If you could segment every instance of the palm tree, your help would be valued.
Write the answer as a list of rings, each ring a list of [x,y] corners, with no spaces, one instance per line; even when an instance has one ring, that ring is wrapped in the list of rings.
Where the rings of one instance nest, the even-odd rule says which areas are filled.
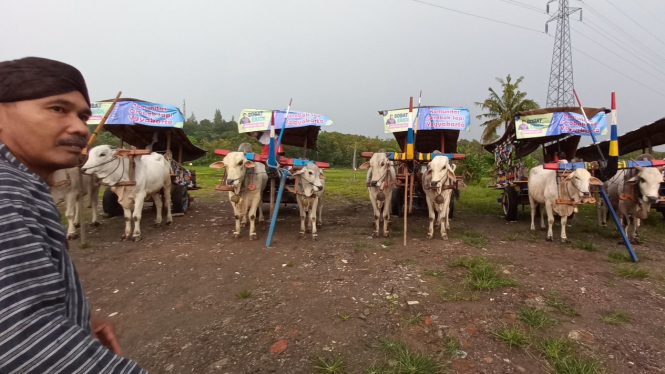
[[[486,118],[486,121],[480,125],[485,127],[482,136],[483,143],[488,143],[497,138],[497,130],[504,124],[504,131],[516,113],[523,111],[538,109],[539,105],[534,101],[530,99],[525,99],[527,93],[518,90],[520,84],[525,77],[521,77],[511,84],[511,77],[509,74],[505,81],[498,77],[497,81],[501,83],[503,90],[502,96],[498,95],[493,88],[489,87],[490,97],[483,102],[474,103],[488,112],[477,116],[478,119]]]

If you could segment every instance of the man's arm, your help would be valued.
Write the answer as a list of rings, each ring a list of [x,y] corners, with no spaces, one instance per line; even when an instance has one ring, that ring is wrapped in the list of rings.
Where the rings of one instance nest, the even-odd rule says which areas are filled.
[[[3,194],[0,200],[0,373],[120,373],[124,374],[145,373],[134,362],[116,355],[93,339],[89,333],[66,317],[67,300],[66,267],[74,265],[62,263],[51,255],[52,249],[39,234],[42,227],[36,217],[36,211],[25,205],[20,197]]]

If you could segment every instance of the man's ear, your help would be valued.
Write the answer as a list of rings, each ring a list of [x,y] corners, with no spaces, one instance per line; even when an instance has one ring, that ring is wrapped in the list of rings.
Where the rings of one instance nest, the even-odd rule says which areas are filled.
[[[359,166],[359,169],[369,169],[370,167],[370,163],[369,161],[364,163]]]
[[[214,168],[224,168],[225,166],[224,162],[222,161],[215,161],[217,162],[213,162],[209,167]]]

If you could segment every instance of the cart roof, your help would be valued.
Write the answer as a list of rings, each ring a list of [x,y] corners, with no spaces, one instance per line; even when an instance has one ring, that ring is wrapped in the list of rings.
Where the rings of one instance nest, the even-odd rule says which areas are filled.
[[[650,142],[652,147],[665,144],[665,117],[652,123],[626,133],[618,137],[619,151],[620,156],[636,151],[648,148]],[[599,158],[596,147],[594,144],[578,149],[577,157],[587,160],[594,160]],[[598,144],[605,155],[609,154],[609,149],[610,141],[606,140]]]
[[[121,98],[116,104],[105,125],[104,129],[116,136],[123,139],[123,141],[138,148],[144,148],[153,142],[154,133],[159,133],[159,142],[163,141],[169,132],[171,135],[171,149],[175,159],[178,159],[178,148],[182,146],[182,162],[192,161],[205,156],[206,151],[194,145],[184,132],[183,127],[184,117],[177,107],[166,104],[158,104],[138,99],[128,98]],[[98,124],[111,106],[113,99],[92,102],[93,115],[88,122],[89,126]]]
[[[421,106],[419,113],[417,108],[413,108],[413,117],[418,113],[418,123],[417,128],[418,132],[425,130],[435,131],[444,130],[453,131],[468,130],[470,123],[470,114],[469,109],[458,107],[426,106]],[[384,129],[386,133],[394,133],[397,139],[397,133],[408,131],[408,118],[409,108],[400,108],[402,109],[382,110],[378,112],[383,117]]]
[[[539,146],[543,145],[547,154],[559,150],[566,152],[567,157],[572,159],[575,155],[580,139],[582,133],[579,129],[583,123],[579,119],[570,127],[579,127],[571,130],[570,134],[561,129],[560,123],[561,117],[573,115],[577,117],[582,114],[580,107],[556,107],[554,108],[545,108],[529,111],[520,112],[512,119],[503,135],[498,140],[482,145],[487,151],[492,152],[498,147],[507,144],[514,144],[517,157],[523,157],[535,151]],[[527,124],[524,117],[528,117],[545,120],[547,122],[538,122],[537,128],[542,129],[540,136],[526,135],[534,137],[519,138],[516,129],[516,120]],[[611,112],[604,108],[592,108],[584,107],[585,112],[591,123],[597,121],[597,128],[601,135],[607,129],[604,114]],[[552,133],[556,135],[546,135]]]
[[[282,144],[292,146],[303,147],[306,140],[306,148],[317,150],[317,139],[322,126],[331,126],[334,122],[327,117],[319,114],[305,112],[289,111],[288,118],[282,138]],[[238,122],[238,129],[239,133],[247,133],[251,135],[258,132],[270,131],[271,120],[274,114],[274,122],[277,134],[279,134],[284,124],[284,119],[286,114],[286,110],[244,109],[240,114]]]

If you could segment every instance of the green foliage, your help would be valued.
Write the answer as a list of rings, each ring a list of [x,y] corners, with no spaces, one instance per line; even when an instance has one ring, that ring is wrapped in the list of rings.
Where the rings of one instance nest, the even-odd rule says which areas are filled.
[[[617,267],[617,274],[623,277],[643,279],[649,277],[650,273],[646,270],[636,266],[626,265]]]
[[[509,344],[509,347],[516,346],[525,346],[529,344],[529,340],[526,334],[522,328],[518,326],[514,326],[508,327],[505,323],[500,328],[492,332],[495,336]]]
[[[573,341],[565,338],[551,338],[542,340],[539,349],[549,360],[554,373],[559,374],[596,374],[601,372],[600,364],[594,360],[578,357],[575,354],[575,345]]]
[[[517,282],[512,279],[504,277],[496,273],[493,265],[488,260],[481,256],[474,256],[472,257],[462,257],[453,262],[452,266],[459,266],[467,268],[469,271],[468,285],[475,289],[494,289],[509,286],[516,286]]]
[[[628,313],[622,311],[616,310],[610,310],[606,316],[599,317],[599,320],[605,323],[612,325],[620,325],[629,321],[629,317]]]
[[[551,290],[546,300],[546,304],[555,308],[565,315],[572,316],[577,316],[580,314],[571,307],[563,300],[561,298],[558,292]]]
[[[441,275],[442,273],[442,271],[430,269],[429,269],[425,271],[425,275],[437,277]]]
[[[250,297],[252,295],[252,291],[247,289],[245,289],[236,294],[237,299],[238,298],[243,299]]]
[[[570,356],[559,360],[555,360],[554,367],[556,374],[595,374],[600,372],[600,366],[597,361]]]
[[[344,363],[342,357],[338,355],[338,357],[331,359],[327,359],[322,357],[318,357],[315,363],[314,369],[319,373],[324,374],[339,374],[343,373],[344,367]]]
[[[573,242],[573,247],[584,250],[592,252],[598,251],[598,249],[594,242],[589,240],[584,239],[580,239]]]
[[[380,349],[386,353],[394,355],[404,350],[408,349],[407,345],[401,341],[388,339],[382,339],[380,342]]]
[[[546,313],[542,310],[537,309],[533,308],[523,308],[519,310],[519,318],[521,322],[534,328],[545,328],[554,325],[557,321],[548,317]]]
[[[457,351],[462,350],[463,347],[460,340],[458,338],[449,336],[445,336],[443,339],[443,343],[444,349],[447,353],[451,354],[455,354]]]
[[[409,349],[405,349],[398,352],[395,356],[397,363],[395,374],[435,374],[439,372],[439,367],[432,359],[430,356],[421,353],[411,352]]]
[[[609,259],[607,260],[613,263],[628,262],[632,262],[632,260],[628,252],[624,251],[610,251],[608,254]]]
[[[561,359],[569,356],[573,354],[574,350],[574,342],[566,338],[551,338],[547,339],[544,339],[541,343],[540,349],[547,357],[555,359]]]
[[[486,119],[481,125],[485,127],[482,137],[483,142],[487,143],[498,137],[497,130],[503,126],[505,130],[515,114],[522,111],[538,109],[539,105],[534,101],[526,98],[527,93],[519,91],[518,88],[524,77],[520,77],[513,83],[510,75],[508,75],[505,81],[500,78],[496,78],[501,84],[503,91],[501,97],[496,93],[493,88],[489,88],[490,96],[483,102],[476,102],[475,104],[487,112],[477,116],[478,119]]]
[[[404,323],[408,325],[418,325],[419,323],[423,321],[423,317],[421,313],[418,313],[414,315],[413,316],[404,318]]]

